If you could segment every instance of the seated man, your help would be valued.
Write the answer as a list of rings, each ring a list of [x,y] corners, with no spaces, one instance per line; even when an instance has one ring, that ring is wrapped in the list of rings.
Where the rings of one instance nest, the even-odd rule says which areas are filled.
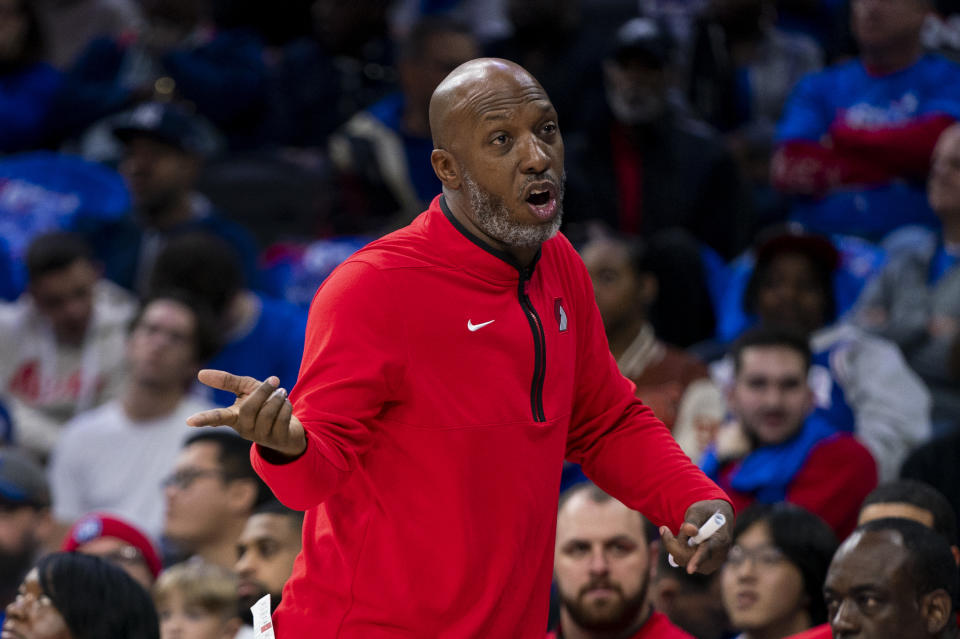
[[[561,498],[558,513],[554,571],[555,580],[560,600],[560,627],[548,635],[548,639],[600,639],[613,636],[635,639],[693,639],[689,635],[672,624],[664,614],[653,610],[646,597],[651,563],[656,561],[657,546],[647,543],[647,525],[643,515],[628,508],[592,484],[581,483],[568,490]]]
[[[14,428],[13,438],[17,444],[45,459],[61,434],[64,424],[77,414],[97,406],[118,395],[124,373],[124,350],[130,321],[135,311],[135,299],[119,287],[101,278],[90,249],[78,235],[56,232],[37,237],[30,245],[26,255],[28,290],[16,303],[0,305],[0,394],[7,398]]]
[[[817,232],[851,234],[877,241],[896,228],[908,224],[935,225],[935,219],[924,198],[923,183],[927,175],[931,153],[940,133],[960,116],[960,67],[940,56],[925,53],[920,39],[926,16],[932,9],[932,0],[902,0],[895,2],[851,1],[852,32],[861,52],[859,58],[837,64],[800,81],[788,102],[777,133],[778,150],[772,164],[772,180],[779,189],[796,196],[792,217]]]
[[[869,282],[857,303],[854,320],[862,328],[889,339],[899,346],[910,365],[929,387],[933,398],[933,422],[946,428],[956,422],[960,413],[960,387],[952,373],[949,360],[952,346],[960,335],[960,125],[953,125],[942,134],[934,150],[931,176],[928,182],[928,201],[942,224],[942,235],[933,247],[904,252],[895,257],[876,278]]]
[[[191,433],[185,419],[195,411],[211,405],[187,395],[187,391],[200,365],[216,349],[215,330],[209,314],[178,293],[169,293],[147,300],[135,321],[126,348],[127,374],[120,397],[97,408],[79,415],[69,424],[53,452],[50,469],[54,516],[65,532],[74,521],[91,511],[108,511],[122,517],[156,539],[162,530],[163,510],[163,479],[168,472],[184,440]]]
[[[889,518],[871,521],[857,528],[851,536],[843,542],[832,560],[824,585],[829,621],[834,637],[861,637],[865,639],[955,639],[959,634],[955,618],[954,602],[960,590],[957,570],[947,543],[939,534],[918,522],[902,519]]]
[[[247,625],[253,624],[250,608],[267,593],[271,598],[271,611],[275,610],[281,599],[283,586],[292,574],[293,564],[302,547],[302,529],[304,513],[287,508],[277,501],[273,500],[260,505],[249,518],[237,542],[238,558],[233,568],[239,580],[238,593],[240,598],[242,617]]]
[[[805,338],[778,330],[760,328],[744,334],[733,347],[734,380],[728,396],[729,410],[734,420],[721,427],[715,444],[708,449],[701,464],[705,472],[727,492],[739,513],[753,502],[772,503],[785,500],[804,507],[825,520],[841,539],[853,529],[860,504],[877,483],[876,465],[869,451],[849,433],[840,432],[813,412],[813,392],[807,382],[812,356]]]
[[[825,237],[805,232],[790,226],[783,230],[773,230],[758,242],[755,267],[743,297],[744,309],[758,318],[760,325],[783,328],[808,336],[813,359],[810,383],[814,392],[816,414],[836,429],[854,433],[873,454],[881,480],[895,479],[905,455],[930,437],[930,395],[922,381],[908,365],[896,345],[848,324],[835,322],[834,276],[840,259],[838,252]],[[730,362],[712,366],[711,372],[720,387],[727,388],[732,377]]]
[[[696,358],[658,338],[650,319],[650,310],[656,301],[659,290],[659,282],[642,243],[612,236],[592,238],[580,251],[593,282],[595,294],[612,354],[616,358],[620,371],[636,385],[636,394],[674,433],[685,452],[692,456],[692,446],[680,438],[694,432],[694,418],[705,413],[716,419],[722,418],[724,408],[723,398],[710,381],[706,366]]]
[[[172,472],[165,481],[166,510],[163,531],[164,536],[184,558],[194,556],[208,562],[232,569],[236,561],[238,541],[249,517],[257,506],[272,498],[270,491],[253,469],[250,462],[250,443],[229,430],[202,430],[189,436],[172,466]]]

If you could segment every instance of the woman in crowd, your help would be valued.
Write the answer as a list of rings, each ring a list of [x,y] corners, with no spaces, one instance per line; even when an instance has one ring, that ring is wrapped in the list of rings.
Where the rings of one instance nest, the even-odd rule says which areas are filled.
[[[55,553],[45,556],[25,577],[15,601],[7,606],[3,634],[23,639],[159,639],[159,626],[155,610],[147,592],[120,568],[100,558],[76,553]]]
[[[826,620],[826,610],[822,595],[822,587],[831,558],[838,543],[829,526],[818,517],[802,508],[788,503],[754,506],[738,517],[734,532],[734,541],[721,574],[723,601],[732,626],[741,633],[737,639],[778,639],[798,633]]]

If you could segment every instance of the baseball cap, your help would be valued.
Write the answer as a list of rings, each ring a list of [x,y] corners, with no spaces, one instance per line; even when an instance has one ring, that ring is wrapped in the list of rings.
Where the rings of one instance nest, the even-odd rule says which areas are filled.
[[[611,54],[618,62],[623,63],[629,60],[639,58],[655,66],[664,66],[670,59],[670,38],[663,26],[656,20],[648,17],[634,17],[619,27],[615,34],[612,44]]]
[[[188,153],[204,156],[211,156],[217,152],[219,145],[218,137],[212,125],[200,116],[189,112],[183,107],[172,103],[160,102],[148,102],[120,115],[113,122],[112,129],[113,135],[123,143],[137,136],[145,136],[166,143]]]
[[[11,506],[23,506],[46,507],[50,505],[50,496],[49,485],[42,467],[21,451],[11,448],[1,448],[0,453],[0,505]]]
[[[827,237],[806,231],[801,225],[794,223],[787,223],[774,226],[760,233],[755,245],[756,260],[758,264],[765,263],[776,255],[785,252],[799,253],[827,267],[832,272],[840,266],[840,253]]]
[[[147,535],[131,524],[118,517],[103,513],[91,513],[77,520],[70,529],[69,533],[62,546],[63,551],[71,552],[76,551],[79,547],[96,539],[106,537],[115,538],[132,546],[139,551],[149,569],[155,578],[159,575],[162,569],[162,563],[156,547]]]

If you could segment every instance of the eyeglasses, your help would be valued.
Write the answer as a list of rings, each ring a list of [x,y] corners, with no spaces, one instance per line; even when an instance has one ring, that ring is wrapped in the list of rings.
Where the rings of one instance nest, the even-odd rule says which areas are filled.
[[[738,545],[733,545],[728,553],[726,563],[731,566],[736,567],[743,565],[746,561],[751,560],[756,565],[767,567],[775,566],[786,560],[785,554],[779,549],[770,545],[762,546],[752,549],[747,549]]]
[[[216,469],[184,469],[176,472],[163,479],[162,484],[164,488],[176,487],[177,489],[184,490],[188,489],[193,483],[197,479],[208,476],[212,477],[215,476],[228,480],[230,476],[222,470]]]

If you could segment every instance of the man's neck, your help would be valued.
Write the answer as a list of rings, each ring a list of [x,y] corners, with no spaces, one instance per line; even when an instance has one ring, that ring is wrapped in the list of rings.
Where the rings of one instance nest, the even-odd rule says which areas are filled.
[[[195,550],[195,555],[201,557],[205,562],[221,566],[231,571],[236,561],[236,543],[242,532],[244,522],[238,522],[230,520],[220,527],[221,534],[217,538],[199,546]]]
[[[127,386],[121,399],[124,412],[130,419],[137,421],[145,421],[163,418],[173,413],[185,394],[182,386],[176,385],[168,385],[164,386],[143,384],[133,380]]]
[[[192,219],[194,215],[191,193],[185,192],[177,196],[164,206],[159,207],[155,210],[149,212],[145,216],[151,226],[157,230],[164,231],[175,227]]]
[[[610,349],[615,359],[619,360],[627,349],[637,338],[646,323],[646,318],[637,314],[620,326],[612,328],[607,334]]]
[[[895,47],[886,47],[873,50],[865,50],[861,52],[861,59],[864,65],[871,73],[881,75],[892,73],[908,68],[917,62],[923,54],[923,49],[921,43],[917,42]]]
[[[511,247],[483,232],[474,222],[470,215],[466,213],[467,204],[461,200],[460,194],[455,195],[449,194],[445,191],[444,196],[451,213],[467,230],[471,234],[492,248],[510,255],[523,267],[530,266],[540,249],[540,246],[530,247]]]
[[[562,639],[628,639],[638,633],[647,622],[652,614],[651,604],[645,603],[630,623],[618,629],[609,631],[593,631],[582,628],[573,621],[566,608],[562,608],[560,612]]]

